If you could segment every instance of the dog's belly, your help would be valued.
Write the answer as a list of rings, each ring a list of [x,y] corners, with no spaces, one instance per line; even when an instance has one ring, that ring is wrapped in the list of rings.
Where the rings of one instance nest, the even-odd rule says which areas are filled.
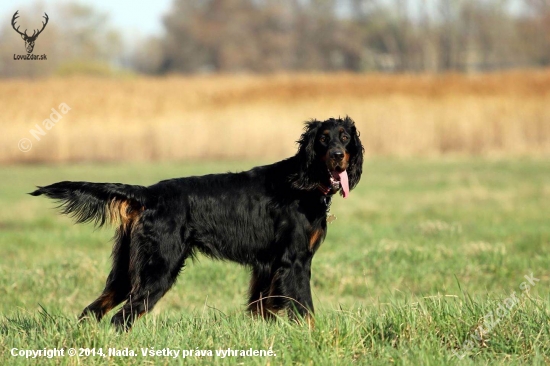
[[[267,205],[261,205],[256,201],[251,203],[249,199],[241,200],[230,200],[220,203],[219,199],[214,200],[211,205],[205,204],[204,197],[199,204],[191,209],[188,223],[190,231],[190,237],[193,246],[203,253],[213,258],[230,260],[243,264],[249,264],[253,265],[259,262],[265,263],[271,261],[279,252],[275,244],[277,240],[277,232],[281,230],[280,219],[273,214]]]

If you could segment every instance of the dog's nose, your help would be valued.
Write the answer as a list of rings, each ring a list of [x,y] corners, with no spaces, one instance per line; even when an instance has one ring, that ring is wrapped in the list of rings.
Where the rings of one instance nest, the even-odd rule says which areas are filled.
[[[344,157],[344,153],[341,151],[337,150],[337,151],[332,152],[332,158],[338,161],[341,161]]]

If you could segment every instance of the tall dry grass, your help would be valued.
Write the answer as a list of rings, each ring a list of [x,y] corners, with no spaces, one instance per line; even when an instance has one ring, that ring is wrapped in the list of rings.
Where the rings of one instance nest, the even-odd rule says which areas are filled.
[[[311,74],[264,76],[218,76],[116,79],[71,78],[35,80],[3,80],[0,84],[0,162],[9,163],[37,161],[52,162],[87,160],[135,160],[245,158],[262,159],[277,159],[294,154],[303,121],[348,115],[357,122],[366,151],[369,155],[431,156],[449,153],[491,155],[540,155],[550,153],[550,70],[510,72],[472,76],[450,74],[437,76],[415,75],[399,75]],[[52,108],[57,108],[64,102],[72,109],[55,125],[38,141],[28,132],[49,117]],[[20,152],[17,141],[26,137],[34,144],[29,152]]]

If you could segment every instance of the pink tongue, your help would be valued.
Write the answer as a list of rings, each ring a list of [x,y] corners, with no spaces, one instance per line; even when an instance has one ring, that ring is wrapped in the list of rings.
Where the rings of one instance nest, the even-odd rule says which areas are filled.
[[[347,197],[349,194],[349,189],[348,176],[346,171],[342,171],[344,172],[337,173],[339,177],[339,179],[341,186],[343,194],[343,198],[347,198]]]

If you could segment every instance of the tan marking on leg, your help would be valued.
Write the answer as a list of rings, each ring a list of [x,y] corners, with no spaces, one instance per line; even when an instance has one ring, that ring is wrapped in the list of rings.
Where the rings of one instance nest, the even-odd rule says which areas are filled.
[[[112,290],[111,292],[102,293],[98,299],[96,300],[97,304],[102,316],[104,315],[111,310],[114,306],[114,298],[115,294]]]
[[[323,229],[319,229],[314,229],[310,235],[309,246],[310,251],[313,251],[315,247],[324,233]]]

